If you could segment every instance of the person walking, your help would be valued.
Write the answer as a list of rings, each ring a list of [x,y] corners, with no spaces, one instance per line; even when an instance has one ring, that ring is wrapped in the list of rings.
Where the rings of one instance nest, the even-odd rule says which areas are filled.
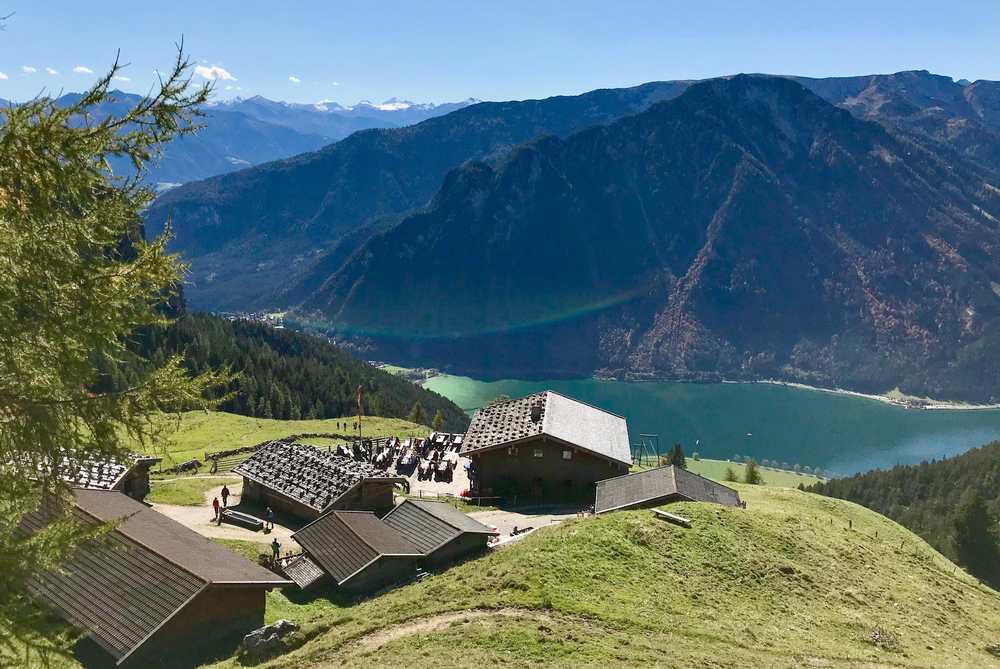
[[[230,496],[230,492],[227,486],[225,484],[221,491],[223,509],[228,507],[228,499]]]
[[[271,542],[272,558],[274,563],[278,562],[280,555],[280,549],[281,545],[275,536]]]
[[[218,497],[214,497],[212,503],[214,514],[213,520],[219,521],[220,516],[220,505]]]
[[[273,530],[274,528],[274,513],[272,509],[268,506],[265,510],[265,522],[266,520],[265,528]]]

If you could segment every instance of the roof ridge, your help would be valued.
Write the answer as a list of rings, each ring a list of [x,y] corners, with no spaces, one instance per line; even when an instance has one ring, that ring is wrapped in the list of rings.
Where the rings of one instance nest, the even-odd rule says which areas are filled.
[[[627,420],[627,417],[607,410],[603,408],[557,391],[551,390],[547,390],[543,392],[557,395],[563,398],[571,401],[594,409],[613,416]]]

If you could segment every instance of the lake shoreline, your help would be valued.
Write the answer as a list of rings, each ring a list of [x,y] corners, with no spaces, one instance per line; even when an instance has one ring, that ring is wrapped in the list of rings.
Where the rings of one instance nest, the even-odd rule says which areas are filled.
[[[720,383],[729,384],[765,384],[782,386],[805,390],[809,390],[878,401],[883,403],[908,409],[925,410],[953,410],[964,411],[993,410],[1000,409],[1000,404],[975,404],[962,402],[905,396],[900,393],[901,397],[893,397],[885,394],[881,395],[843,389],[836,389],[813,386],[801,383],[771,379],[764,379],[756,381],[736,381],[724,380]]]

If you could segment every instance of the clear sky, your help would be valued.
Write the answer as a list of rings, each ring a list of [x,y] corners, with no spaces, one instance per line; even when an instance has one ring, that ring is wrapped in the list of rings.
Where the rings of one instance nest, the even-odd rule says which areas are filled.
[[[958,78],[1000,79],[1000,3],[995,0],[934,2],[923,0],[871,2],[800,0],[796,2],[634,1],[465,0],[441,3],[433,0],[345,2],[190,0],[148,1],[0,0],[0,14],[13,13],[0,37],[0,98],[23,100],[38,93],[80,90],[111,63],[118,48],[130,64],[121,88],[144,93],[152,82],[154,68],[169,65],[174,43],[183,36],[188,50],[206,75],[216,77],[220,97],[259,95],[304,103],[328,98],[348,105],[365,98],[377,102],[393,96],[418,101],[449,101],[472,97],[495,100],[543,97],[666,79],[697,78],[744,72],[832,76],[924,69]]]

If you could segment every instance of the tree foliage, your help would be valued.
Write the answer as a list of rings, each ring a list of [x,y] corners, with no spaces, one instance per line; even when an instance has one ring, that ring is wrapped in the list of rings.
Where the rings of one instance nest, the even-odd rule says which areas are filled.
[[[972,521],[970,514],[979,503],[969,506],[970,495],[978,495],[995,524],[1000,512],[1000,442],[995,442],[951,458],[912,465],[898,466],[888,470],[877,470],[849,477],[833,479],[811,486],[810,491],[859,503],[898,522],[923,538],[938,550],[984,580],[991,578],[990,572],[977,571],[976,563],[967,561],[973,552],[963,555],[958,546],[973,546],[976,540],[971,535],[981,523]],[[965,535],[959,540],[958,533],[960,524]],[[1000,585],[1000,581],[992,581],[994,586]]]
[[[74,104],[61,107],[45,96],[0,110],[0,313],[0,529],[0,658],[29,649],[40,657],[63,651],[68,638],[51,636],[22,587],[38,569],[55,568],[78,543],[92,536],[70,520],[68,487],[60,475],[82,461],[123,459],[130,440],[153,450],[158,424],[148,419],[153,413],[211,405],[204,391],[229,377],[209,369],[192,378],[177,354],[151,364],[132,353],[126,342],[139,329],[164,327],[168,322],[163,307],[175,292],[184,268],[165,248],[166,239],[143,240],[138,213],[152,201],[153,193],[141,183],[144,167],[170,139],[194,130],[199,105],[205,101],[210,89],[190,87],[188,63],[180,51],[173,68],[152,93],[120,117],[96,117],[91,111],[113,97],[109,86],[120,69],[118,63]],[[28,538],[15,530],[24,514],[37,508],[44,497],[55,514],[49,528]],[[140,369],[125,387],[101,391],[103,372]],[[135,169],[129,174],[111,175],[110,159],[126,158]]]
[[[365,415],[406,418],[417,400],[428,410],[443,413],[445,430],[462,431],[468,426],[468,417],[459,407],[445,397],[355,358],[325,338],[241,320],[233,321],[206,314],[189,314],[179,319],[169,328],[148,330],[135,337],[131,348],[144,357],[153,361],[169,359],[172,355],[183,354],[185,367],[192,372],[227,366],[240,374],[218,392],[230,394],[218,407],[223,410],[243,415],[281,419],[316,418],[336,418],[357,414],[356,390],[359,385],[363,388],[363,411]],[[106,376],[114,387],[125,386],[133,381],[119,373]]]
[[[417,400],[412,407],[407,418],[410,422],[420,424],[426,424],[426,418],[427,420],[426,412],[419,400]]]
[[[758,485],[763,484],[763,477],[756,461],[752,457],[746,461],[744,475],[744,482],[750,484]]]
[[[675,443],[671,448],[669,455],[669,464],[686,469],[686,458],[680,443]]]

